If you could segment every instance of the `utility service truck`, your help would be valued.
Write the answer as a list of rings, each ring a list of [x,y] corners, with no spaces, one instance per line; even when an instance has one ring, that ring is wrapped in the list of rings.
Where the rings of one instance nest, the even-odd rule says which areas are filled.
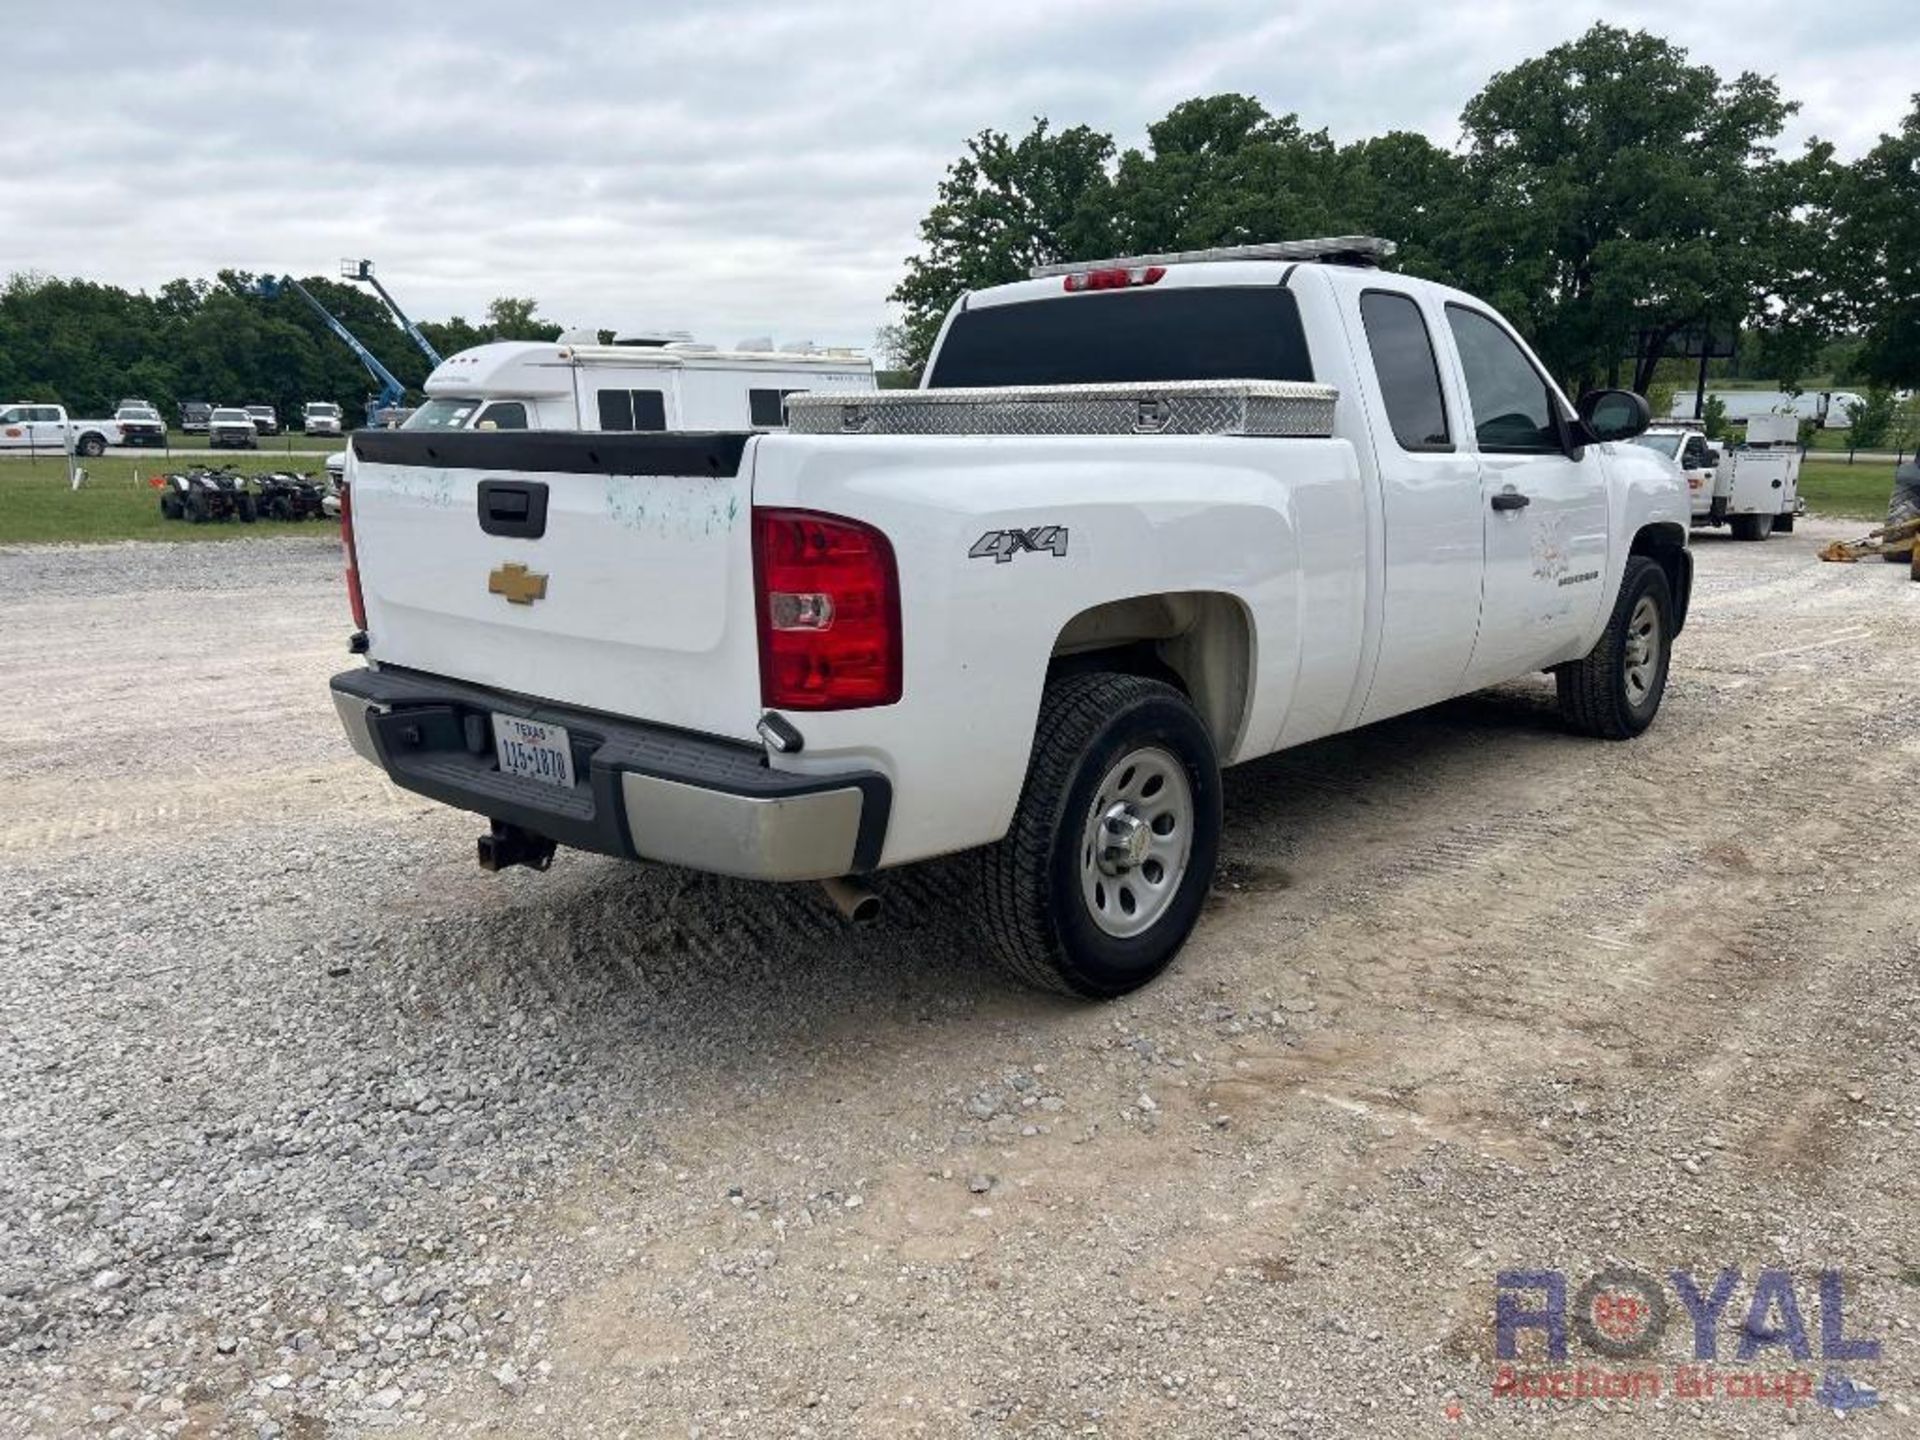
[[[594,430],[611,432],[750,431],[784,427],[786,398],[798,392],[870,391],[875,387],[871,360],[855,351],[724,350],[686,341],[646,344],[567,343],[495,342],[460,351],[434,368],[424,386],[428,399],[401,428],[416,430]]]
[[[404,430],[356,433],[341,519],[358,666],[333,677],[331,692],[351,745],[403,787],[487,818],[481,865],[547,867],[558,845],[772,881],[817,880],[853,915],[878,903],[861,876],[945,853],[977,848],[977,928],[1016,976],[1087,997],[1139,987],[1171,961],[1200,915],[1219,854],[1222,768],[1516,677],[1552,672],[1566,724],[1598,738],[1635,737],[1655,719],[1691,589],[1688,493],[1672,464],[1627,441],[1648,426],[1646,401],[1625,391],[1595,391],[1571,406],[1506,320],[1473,296],[1377,268],[1386,243],[1350,237],[1041,267],[1031,279],[965,295],[951,310],[918,391],[812,393],[791,398],[788,432],[637,433],[587,398],[587,433]],[[556,352],[548,395],[579,407],[595,369]]]
[[[1710,472],[1707,488],[1692,488],[1694,526],[1728,526],[1736,540],[1763,541],[1775,532],[1790,533],[1803,506],[1797,487],[1802,460],[1797,421],[1790,415],[1758,415],[1749,420],[1743,436],[1718,456]]]

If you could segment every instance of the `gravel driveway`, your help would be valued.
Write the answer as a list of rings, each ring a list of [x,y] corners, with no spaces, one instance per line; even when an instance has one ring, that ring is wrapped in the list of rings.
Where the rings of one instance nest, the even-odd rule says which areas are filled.
[[[482,875],[471,859],[479,822],[394,790],[345,748],[323,682],[347,662],[336,545],[310,539],[0,551],[0,1434],[61,1435],[1430,1436],[1460,1428],[1734,1436],[1843,1424],[1818,1403],[1726,1397],[1543,1401],[1496,1394],[1495,1276],[1503,1270],[1740,1272],[1720,1341],[1720,1371],[1824,1375],[1818,1272],[1843,1273],[1846,1336],[1878,1339],[1880,1358],[1841,1367],[1879,1400],[1844,1420],[1849,1434],[1920,1434],[1920,803],[1920,590],[1896,566],[1814,564],[1813,549],[1854,526],[1811,524],[1762,546],[1699,538],[1700,587],[1660,724],[1640,742],[1612,746],[1563,734],[1545,681],[1510,686],[1231,772],[1222,883],[1175,972],[1128,1002],[1087,1006],[1013,990],[982,969],[956,903],[964,860],[885,876],[886,918],[849,931],[810,887],[773,889],[564,853],[551,874]],[[1765,1266],[1791,1275],[1813,1354],[1795,1358],[1790,1325],[1740,1324]],[[1649,1365],[1686,1361],[1693,1327],[1675,1312]]]

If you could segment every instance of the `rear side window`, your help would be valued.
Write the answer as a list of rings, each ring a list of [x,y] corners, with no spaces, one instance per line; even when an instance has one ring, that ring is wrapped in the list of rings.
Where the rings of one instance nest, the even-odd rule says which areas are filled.
[[[659,390],[620,390],[602,389],[598,393],[599,428],[604,431],[664,431],[666,427],[664,393]]]
[[[752,388],[748,393],[751,425],[757,428],[772,428],[786,425],[785,401],[791,394],[804,392],[794,389]]]
[[[1489,317],[1457,305],[1448,305],[1446,314],[1460,354],[1479,448],[1491,452],[1563,452],[1556,404],[1543,378],[1513,339]]]
[[[1365,332],[1393,432],[1401,449],[1408,451],[1452,451],[1451,442],[1434,349],[1418,304],[1406,294],[1371,290],[1361,295],[1360,308]]]
[[[1311,381],[1312,368],[1294,296],[1277,285],[1250,287],[1208,286],[1087,293],[965,310],[953,317],[926,383],[932,388],[1055,385],[1237,379]]]

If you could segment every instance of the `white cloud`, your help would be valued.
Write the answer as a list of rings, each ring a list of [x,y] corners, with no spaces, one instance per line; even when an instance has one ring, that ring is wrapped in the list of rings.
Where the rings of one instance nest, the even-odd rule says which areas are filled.
[[[1579,33],[1601,12],[1534,0],[1487,0],[1469,9],[1374,0],[1278,5],[1247,0],[992,0],[918,8],[867,0],[816,3],[468,5],[447,10],[353,4],[288,13],[238,0],[194,4],[67,7],[70,22],[10,29],[0,117],[8,161],[0,175],[0,265],[147,286],[224,267],[330,274],[337,257],[368,255],[417,316],[478,315],[495,294],[535,294],[550,317],[572,324],[681,327],[722,342],[753,334],[867,344],[944,167],[980,127],[1023,128],[1034,115],[1107,129],[1127,145],[1180,98],[1238,89],[1344,139],[1406,127],[1451,144],[1462,104],[1493,72]],[[1668,35],[1723,72],[1772,73],[1805,107],[1788,140],[1818,133],[1855,154],[1906,113],[1920,55],[1907,0],[1849,0],[1826,8],[1776,0],[1697,0],[1693,5],[1612,5],[1605,18]]]

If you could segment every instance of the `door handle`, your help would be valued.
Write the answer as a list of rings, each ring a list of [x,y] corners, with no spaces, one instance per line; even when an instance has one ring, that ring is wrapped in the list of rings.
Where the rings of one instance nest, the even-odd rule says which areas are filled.
[[[1491,507],[1497,511],[1515,511],[1527,507],[1531,502],[1531,497],[1512,489],[1508,489],[1492,496]]]

